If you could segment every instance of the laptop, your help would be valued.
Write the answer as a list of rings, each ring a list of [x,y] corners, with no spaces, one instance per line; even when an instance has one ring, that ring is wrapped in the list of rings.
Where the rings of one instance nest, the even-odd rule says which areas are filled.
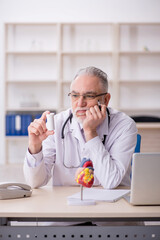
[[[160,205],[160,153],[134,153],[133,155],[132,170],[131,183],[131,187],[130,196],[123,197],[133,205]]]

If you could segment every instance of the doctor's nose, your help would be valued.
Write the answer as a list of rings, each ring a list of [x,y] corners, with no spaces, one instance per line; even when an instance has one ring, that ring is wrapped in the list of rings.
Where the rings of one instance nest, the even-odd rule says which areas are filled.
[[[87,102],[83,96],[82,97],[81,95],[77,101],[77,106],[80,107],[85,107],[87,104]]]

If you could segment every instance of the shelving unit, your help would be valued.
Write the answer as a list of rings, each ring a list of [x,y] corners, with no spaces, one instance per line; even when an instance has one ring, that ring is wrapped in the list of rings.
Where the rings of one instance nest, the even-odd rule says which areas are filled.
[[[109,23],[65,23],[61,25],[61,40],[62,38],[61,45],[61,64],[62,69],[61,73],[62,79],[62,109],[69,106],[69,100],[67,94],[69,91],[70,83],[76,73],[81,67],[90,66],[96,66],[107,72],[110,77],[110,82],[113,77],[114,67],[112,63],[114,46],[113,45],[113,40],[114,36],[113,31],[113,24]]]
[[[149,116],[155,116],[160,117],[160,70],[159,66],[160,60],[160,24],[144,23],[130,24],[124,23],[126,24],[119,24],[119,69],[118,74],[119,84],[119,109],[123,111],[132,116],[136,115]],[[137,123],[138,132],[142,135],[141,149],[142,152],[160,152],[160,123]]]
[[[141,112],[145,115],[151,115],[160,116],[160,71],[159,67],[160,57],[160,24],[146,23],[135,23],[131,24],[123,23],[119,25],[119,35],[120,39],[119,44],[119,96],[120,100],[119,105],[119,109],[133,115],[136,111]]]
[[[69,91],[70,83],[79,68],[91,65],[97,66],[106,72],[109,77],[109,91],[112,95],[110,105],[131,115],[140,114],[145,114],[160,116],[160,70],[159,66],[160,58],[160,24],[126,23],[117,24],[109,23],[5,23],[5,48],[4,52],[5,62],[5,115],[9,112],[15,112],[19,111],[28,112],[42,111],[49,110],[59,112],[69,107],[70,103],[67,95]],[[27,137],[3,137],[6,144],[6,163],[12,162],[11,157],[7,157],[8,148],[19,147],[19,139],[27,140]],[[23,162],[20,156],[16,162]]]

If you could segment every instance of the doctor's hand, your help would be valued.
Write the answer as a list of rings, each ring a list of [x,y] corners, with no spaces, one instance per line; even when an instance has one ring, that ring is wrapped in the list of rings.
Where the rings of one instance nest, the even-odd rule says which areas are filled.
[[[86,117],[83,122],[83,127],[86,140],[87,141],[88,141],[93,138],[97,136],[97,127],[103,122],[106,117],[106,105],[102,104],[101,105],[101,111],[98,106],[99,105],[96,105],[92,107],[90,107],[90,109],[86,111]]]
[[[29,140],[29,151],[31,154],[35,154],[41,151],[42,147],[42,141],[46,139],[49,135],[53,135],[54,133],[54,131],[48,131],[46,127],[46,115],[50,113],[49,111],[45,111],[42,115],[41,118],[37,119],[36,119],[32,122],[31,123],[28,128]]]

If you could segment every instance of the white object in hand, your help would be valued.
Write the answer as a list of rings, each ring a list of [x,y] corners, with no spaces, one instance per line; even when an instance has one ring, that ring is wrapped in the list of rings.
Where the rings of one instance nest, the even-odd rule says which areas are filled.
[[[47,121],[46,125],[48,130],[51,131],[55,129],[54,122],[54,113],[49,113],[51,114],[47,114]]]
[[[15,128],[18,132],[19,131],[21,130],[21,116],[20,115],[16,115],[15,120]]]

